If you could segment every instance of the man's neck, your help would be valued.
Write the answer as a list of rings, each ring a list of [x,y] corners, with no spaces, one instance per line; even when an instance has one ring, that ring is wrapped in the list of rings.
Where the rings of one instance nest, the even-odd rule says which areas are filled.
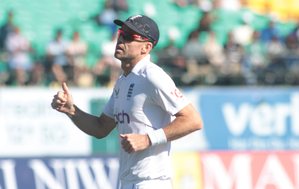
[[[121,66],[124,72],[124,75],[125,77],[130,74],[135,65],[139,62],[148,55],[144,55],[146,56],[142,56],[136,59],[130,60],[122,60]]]

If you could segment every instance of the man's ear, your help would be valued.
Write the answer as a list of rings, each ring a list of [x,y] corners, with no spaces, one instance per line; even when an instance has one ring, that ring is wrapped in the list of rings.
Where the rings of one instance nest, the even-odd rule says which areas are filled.
[[[149,53],[152,49],[153,46],[151,42],[147,42],[145,43],[144,43],[142,47],[141,52],[143,54]]]

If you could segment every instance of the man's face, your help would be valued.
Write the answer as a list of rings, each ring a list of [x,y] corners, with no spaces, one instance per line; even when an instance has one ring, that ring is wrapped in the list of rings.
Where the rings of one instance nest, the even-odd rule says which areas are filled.
[[[125,40],[123,36],[121,34],[118,38],[114,56],[118,59],[122,61],[129,61],[134,59],[138,59],[141,55],[141,51],[142,45],[147,41],[140,39],[142,40],[137,39],[132,41],[128,40]],[[120,28],[124,31],[130,32],[130,33],[139,35],[131,29],[125,25],[124,25]]]

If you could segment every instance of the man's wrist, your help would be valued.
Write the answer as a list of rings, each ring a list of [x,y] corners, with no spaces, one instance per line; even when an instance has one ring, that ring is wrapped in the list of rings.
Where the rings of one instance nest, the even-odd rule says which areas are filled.
[[[166,143],[167,141],[167,139],[163,129],[162,128],[154,131],[152,131],[148,132],[148,136],[150,140],[151,145],[154,146],[159,144]]]
[[[65,114],[67,114],[71,119],[75,114],[75,110],[76,111],[75,105],[73,105],[73,106],[69,108],[69,112]]]

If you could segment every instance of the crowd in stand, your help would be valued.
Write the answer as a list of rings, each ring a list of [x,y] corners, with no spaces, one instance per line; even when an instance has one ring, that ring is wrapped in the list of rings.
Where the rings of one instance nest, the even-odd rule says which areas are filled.
[[[13,18],[14,12],[10,11],[8,15],[7,22],[1,27],[0,36],[0,86],[54,86],[61,85],[61,83],[66,82],[71,86],[85,87],[100,86],[112,86],[121,74],[120,62],[114,58],[114,51],[116,43],[116,36],[112,34],[112,39],[108,42],[103,42],[101,55],[96,62],[93,68],[88,67],[86,63],[86,55],[88,51],[88,44],[80,38],[80,32],[75,30],[70,40],[66,39],[63,34],[63,30],[59,29],[56,32],[54,37],[45,47],[44,55],[38,57],[34,49],[26,38],[22,34],[20,28],[13,24]],[[104,25],[104,23],[100,23],[99,25]]]
[[[159,64],[170,70],[171,75],[179,85],[189,86],[200,85],[221,85],[225,86],[238,85],[299,85],[299,74],[299,25],[284,37],[278,26],[278,21],[274,19],[269,19],[269,23],[262,30],[256,30],[248,24],[248,16],[242,19],[243,22],[231,30],[227,32],[227,38],[224,44],[219,43],[217,39],[217,33],[211,29],[211,24],[215,21],[215,17],[210,11],[206,11],[198,22],[198,27],[191,32],[187,41],[182,48],[177,48],[172,40],[159,54]],[[200,41],[202,35],[206,36],[206,40]]]
[[[210,28],[215,18],[210,10],[204,11],[198,23],[197,28],[190,32],[188,39],[182,48],[177,47],[174,40],[170,38],[168,46],[154,52],[158,58],[156,63],[165,69],[179,86],[212,85],[222,85],[226,86],[237,85],[299,85],[299,26],[284,37],[276,24],[276,20],[270,20],[269,25],[262,30],[255,30],[248,24],[248,20],[244,18],[242,23],[227,33],[227,40],[223,45],[217,41],[217,33]],[[120,62],[113,55],[116,42],[115,25],[110,23],[117,17],[116,10],[111,7],[110,1],[106,1],[104,12],[95,17],[99,27],[107,27],[111,29],[111,40],[102,44],[103,49],[93,68],[86,66],[86,55],[89,49],[88,43],[81,39],[79,31],[74,31],[70,40],[64,39],[63,30],[57,30],[53,40],[46,45],[44,58],[37,57],[34,49],[23,35],[21,29],[13,23],[13,11],[9,12],[7,22],[1,27],[0,34],[0,86],[55,86],[67,81],[70,86],[86,87],[101,86],[113,86],[121,73]],[[188,1],[178,1],[180,6]],[[200,40],[202,36],[206,36],[204,41]],[[124,3],[123,9],[128,8]]]

